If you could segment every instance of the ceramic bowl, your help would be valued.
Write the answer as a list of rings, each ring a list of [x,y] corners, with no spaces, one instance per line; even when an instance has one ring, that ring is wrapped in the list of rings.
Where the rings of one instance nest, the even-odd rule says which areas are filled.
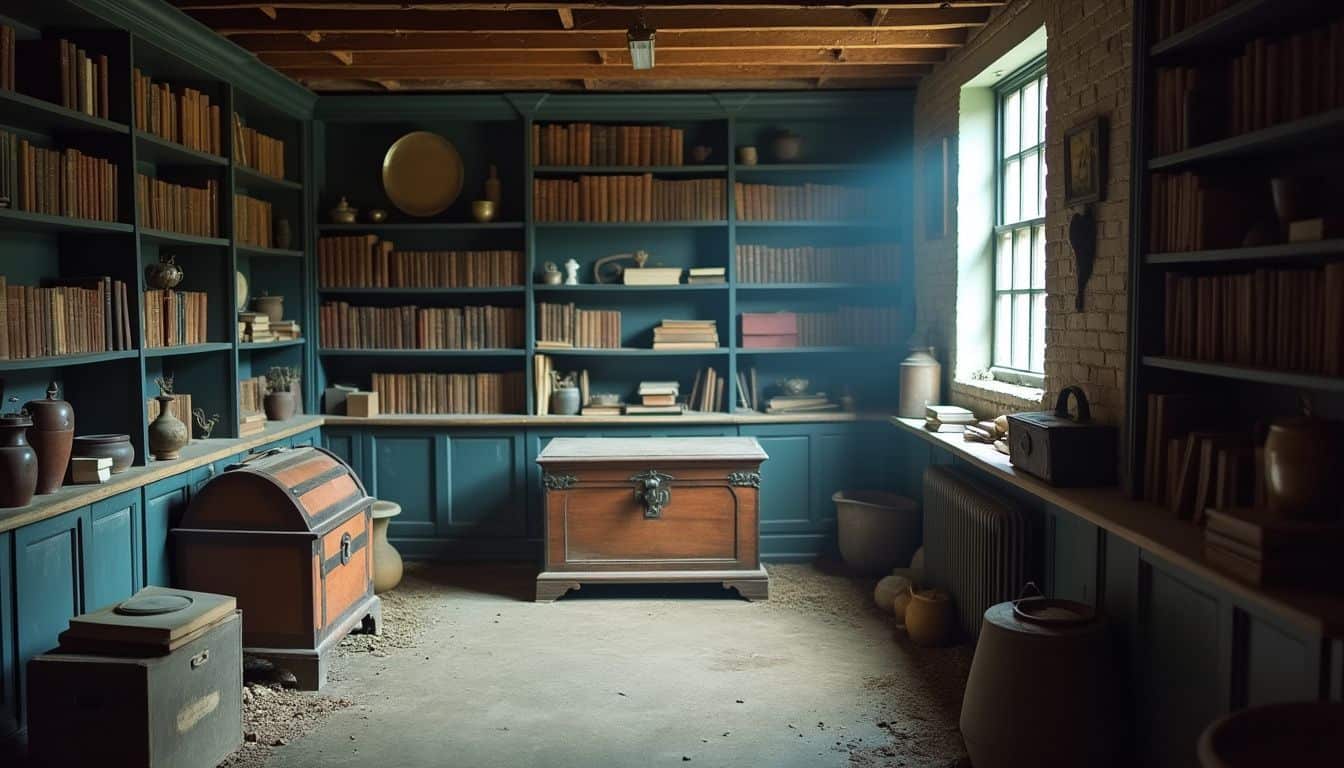
[[[492,221],[496,214],[496,207],[492,200],[473,200],[471,207],[473,217],[477,222],[484,223]]]

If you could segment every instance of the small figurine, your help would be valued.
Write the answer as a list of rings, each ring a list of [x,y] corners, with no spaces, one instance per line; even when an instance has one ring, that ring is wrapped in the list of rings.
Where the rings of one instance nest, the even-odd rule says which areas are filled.
[[[564,263],[566,276],[564,284],[569,286],[578,285],[578,271],[579,265],[577,261],[571,258]]]

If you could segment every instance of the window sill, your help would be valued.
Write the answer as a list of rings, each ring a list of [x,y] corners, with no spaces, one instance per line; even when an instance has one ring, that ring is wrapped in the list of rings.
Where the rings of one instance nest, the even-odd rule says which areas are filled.
[[[990,379],[967,379],[959,378],[953,381],[952,390],[954,395],[972,399],[987,406],[992,406],[996,414],[1040,409],[1045,394],[1044,389],[1013,384]]]

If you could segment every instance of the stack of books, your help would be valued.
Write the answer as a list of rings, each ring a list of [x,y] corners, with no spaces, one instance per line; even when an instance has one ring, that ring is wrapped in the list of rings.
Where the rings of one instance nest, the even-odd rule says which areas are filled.
[[[926,414],[925,429],[934,432],[961,432],[966,425],[976,424],[978,420],[971,411],[963,407],[948,405],[931,405],[926,407]]]
[[[264,397],[267,391],[265,376],[255,376],[239,380],[239,413],[244,414],[252,414],[261,413],[263,406]],[[239,423],[245,423],[241,419]]]
[[[665,319],[654,330],[653,350],[680,350],[715,349],[719,347],[719,340],[715,320],[671,320]]]
[[[267,419],[264,413],[260,412],[243,414],[240,418],[239,433],[239,437],[245,437],[263,432]]]
[[[609,404],[595,404],[590,402],[582,406],[581,415],[588,416],[618,416],[622,414],[626,404],[618,402]]]
[[[626,285],[676,285],[680,283],[682,268],[678,267],[646,267],[627,268],[622,271],[622,282]]]
[[[98,484],[106,482],[110,479],[112,461],[110,457],[95,458],[91,457],[73,457],[70,462],[71,482],[77,484]]]
[[[1299,587],[1317,590],[1338,589],[1344,582],[1344,573],[1336,565],[1344,549],[1344,524],[1286,520],[1266,508],[1235,508],[1226,510],[1208,509],[1204,536],[1204,554],[1210,564],[1236,577],[1253,584],[1274,587]]]
[[[687,284],[721,284],[726,282],[726,268],[722,267],[694,267],[687,270]]]
[[[627,404],[624,408],[625,415],[681,415],[682,407],[677,401],[679,393],[679,383],[675,381],[641,381],[638,388],[638,394],[641,404]]]
[[[825,393],[818,392],[813,394],[793,395],[780,395],[769,398],[766,403],[766,414],[787,414],[835,411],[839,410],[839,405],[831,401]]]
[[[300,325],[297,321],[289,320],[285,320],[270,324],[270,329],[275,340],[280,341],[293,341],[301,338],[301,330]]]
[[[248,343],[263,343],[276,341],[276,337],[271,328],[269,317],[265,312],[248,312],[239,312],[239,337],[241,342]]]

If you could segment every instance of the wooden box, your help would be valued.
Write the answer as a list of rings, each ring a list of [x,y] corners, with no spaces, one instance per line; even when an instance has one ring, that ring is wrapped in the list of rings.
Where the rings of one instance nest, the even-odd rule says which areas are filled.
[[[380,616],[379,600],[373,595],[371,549],[371,499],[347,463],[323,448],[307,447],[267,451],[232,467],[207,483],[193,498],[179,528],[173,531],[175,548],[175,583],[183,588],[234,595],[244,615],[243,640],[247,653],[269,659],[296,674],[301,687],[318,690],[325,680],[327,652],[358,624],[376,633]]]
[[[768,578],[759,561],[758,505],[761,463],[768,457],[754,438],[702,437],[686,438],[556,438],[536,458],[543,471],[545,502],[545,570],[537,577],[537,601],[551,601],[584,583],[609,582],[628,583],[718,582],[752,600],[768,597]]]
[[[1072,487],[1110,485],[1115,482],[1117,433],[1114,427],[1091,422],[1089,405],[1083,390],[1073,385],[1060,391],[1054,411],[1012,414],[1007,417],[1010,460],[1013,466],[1057,486]],[[1077,399],[1077,417],[1071,417],[1066,406],[1070,394]]]
[[[235,610],[190,636],[164,655],[135,657],[55,652],[35,657],[28,663],[28,729],[30,761],[35,766],[138,766],[168,768],[216,765],[242,743],[242,663],[240,614]]]
[[[347,416],[364,417],[371,417],[379,415],[379,397],[377,392],[351,392],[346,395],[345,404]]]

